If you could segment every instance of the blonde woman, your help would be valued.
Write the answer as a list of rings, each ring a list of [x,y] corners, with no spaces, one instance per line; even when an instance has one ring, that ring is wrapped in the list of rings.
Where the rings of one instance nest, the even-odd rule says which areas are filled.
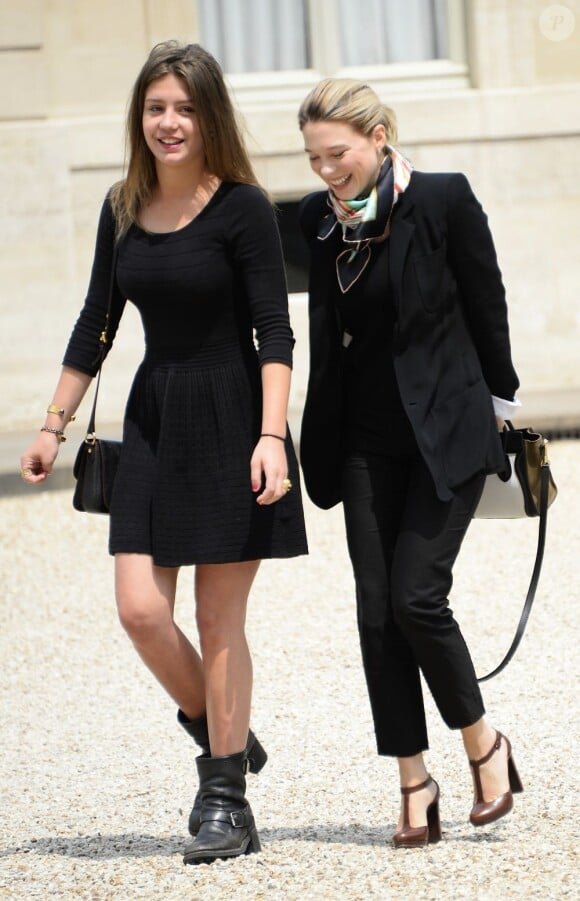
[[[129,159],[126,177],[112,188],[102,207],[88,295],[65,352],[64,366],[40,433],[21,459],[23,478],[32,485],[44,481],[52,469],[64,431],[95,374],[100,332],[103,328],[115,243],[118,248],[110,335],[114,336],[127,297],[140,309],[145,335],[145,356],[136,374],[126,409],[121,458],[111,503],[109,552],[115,557],[115,582],[119,617],[140,656],[179,708],[178,719],[203,750],[197,761],[200,787],[188,824],[196,839],[185,850],[185,863],[198,863],[260,850],[260,843],[246,794],[245,770],[259,771],[267,755],[249,728],[253,669],[244,630],[248,594],[262,558],[289,557],[307,552],[296,458],[286,422],[293,342],[280,244],[272,207],[255,179],[218,63],[202,47],[170,41],[154,47],[133,88],[127,123]],[[201,656],[173,619],[178,568],[195,564],[195,596]]]
[[[474,779],[475,798],[469,819],[477,827],[497,820],[512,808],[512,792],[521,790],[508,739],[489,726],[471,658],[447,599],[452,581],[452,568],[481,493],[485,474],[504,468],[497,431],[516,404],[518,380],[512,364],[504,289],[485,215],[462,173],[430,174],[415,171],[396,148],[395,117],[369,86],[353,80],[328,79],[315,86],[299,110],[299,124],[311,166],[326,188],[303,199],[300,222],[311,249],[310,296],[311,368],[301,436],[301,458],[307,491],[322,509],[343,502],[348,545],[354,572],[361,648],[379,754],[397,758],[402,796],[400,816],[393,840],[396,847],[415,847],[440,840],[439,787],[427,770],[424,757],[428,742],[420,679],[422,673],[447,726],[461,731]]]

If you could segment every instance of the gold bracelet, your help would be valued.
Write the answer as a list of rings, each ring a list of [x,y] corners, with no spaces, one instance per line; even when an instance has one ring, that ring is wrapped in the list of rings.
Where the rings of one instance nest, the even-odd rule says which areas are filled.
[[[51,403],[47,408],[46,412],[61,416],[64,416],[65,412],[65,409]],[[69,420],[71,422],[75,421],[76,417],[72,414]]]

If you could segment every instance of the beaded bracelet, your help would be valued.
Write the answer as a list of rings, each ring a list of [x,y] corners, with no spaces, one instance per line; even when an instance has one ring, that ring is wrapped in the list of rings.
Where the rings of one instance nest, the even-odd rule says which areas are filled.
[[[270,433],[261,433],[260,437],[271,437],[279,440],[283,442],[285,442],[285,437]]]
[[[40,430],[42,432],[47,432],[56,435],[60,442],[62,443],[66,441],[66,437],[65,436],[63,430],[49,427],[44,425]]]

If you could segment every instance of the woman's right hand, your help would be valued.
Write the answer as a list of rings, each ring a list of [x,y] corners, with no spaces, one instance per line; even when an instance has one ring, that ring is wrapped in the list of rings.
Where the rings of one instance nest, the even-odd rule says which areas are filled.
[[[47,409],[47,418],[35,441],[25,450],[20,459],[21,468],[20,473],[23,480],[31,485],[44,482],[52,470],[61,443],[59,435],[72,420],[92,380],[92,376],[64,365],[53,396],[53,400]],[[57,435],[52,431],[45,431],[44,428],[57,429]],[[55,414],[54,406],[59,411]]]
[[[23,480],[31,485],[43,482],[52,471],[54,462],[58,454],[60,443],[59,437],[49,432],[41,432],[37,438],[23,454],[20,459],[20,473]]]

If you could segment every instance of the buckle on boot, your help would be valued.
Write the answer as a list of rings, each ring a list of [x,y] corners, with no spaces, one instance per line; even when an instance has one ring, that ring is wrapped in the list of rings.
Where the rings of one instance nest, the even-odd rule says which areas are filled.
[[[233,827],[238,828],[244,827],[246,824],[246,816],[245,811],[241,810],[230,812],[230,819]]]

